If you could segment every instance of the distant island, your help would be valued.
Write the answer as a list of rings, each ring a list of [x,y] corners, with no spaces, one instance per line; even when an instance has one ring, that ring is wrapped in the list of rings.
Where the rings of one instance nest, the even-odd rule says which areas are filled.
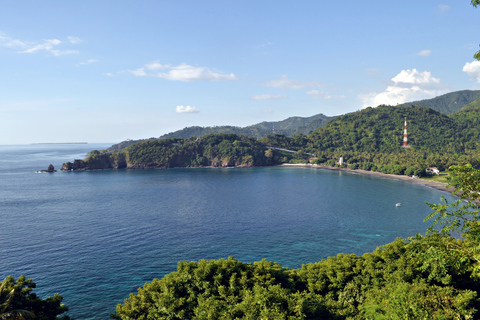
[[[50,143],[31,143],[31,145],[51,145],[68,144],[89,144],[86,142],[54,142]]]

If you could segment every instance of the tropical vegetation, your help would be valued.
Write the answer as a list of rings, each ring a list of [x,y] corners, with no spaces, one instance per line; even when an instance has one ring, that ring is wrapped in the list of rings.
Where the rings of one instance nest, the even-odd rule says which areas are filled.
[[[36,284],[31,279],[27,279],[22,275],[16,280],[10,276],[6,277],[0,284],[0,319],[28,319],[32,318],[40,320],[47,320],[62,319],[67,320],[71,318],[67,315],[61,315],[68,311],[68,307],[62,304],[63,297],[57,294],[52,297],[48,297],[45,299],[40,299],[32,290],[36,288]]]

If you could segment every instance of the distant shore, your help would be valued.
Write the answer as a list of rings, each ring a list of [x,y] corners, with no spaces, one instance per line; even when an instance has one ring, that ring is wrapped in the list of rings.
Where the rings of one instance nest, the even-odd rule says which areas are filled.
[[[88,142],[50,142],[52,143],[47,142],[45,143],[31,143],[31,145],[55,145],[72,144],[88,144]]]
[[[456,189],[453,187],[447,187],[447,184],[441,182],[424,180],[420,179],[415,179],[409,176],[401,175],[387,174],[379,172],[373,171],[369,171],[361,169],[356,169],[354,170],[346,168],[333,167],[327,166],[308,164],[282,164],[279,166],[292,167],[306,167],[310,168],[327,170],[336,171],[341,171],[353,173],[357,174],[361,174],[380,177],[391,179],[406,181],[434,188],[438,190],[447,192],[451,193]]]

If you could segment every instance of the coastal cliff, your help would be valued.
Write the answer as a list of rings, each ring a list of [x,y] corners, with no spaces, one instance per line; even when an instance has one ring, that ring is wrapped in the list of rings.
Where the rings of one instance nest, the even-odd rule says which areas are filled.
[[[268,149],[254,138],[232,134],[211,134],[199,138],[150,140],[137,143],[120,150],[107,150],[101,151],[95,150],[88,153],[86,159],[63,163],[61,170],[64,171],[115,169],[157,169],[181,167],[247,167],[273,165],[281,162],[280,155]]]

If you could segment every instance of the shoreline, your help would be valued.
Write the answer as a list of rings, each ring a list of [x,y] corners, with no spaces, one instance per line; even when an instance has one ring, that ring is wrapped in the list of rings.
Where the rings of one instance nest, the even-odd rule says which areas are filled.
[[[346,168],[332,167],[319,165],[305,164],[282,164],[278,166],[291,167],[304,167],[308,168],[328,170],[333,171],[340,171],[371,176],[382,177],[388,179],[392,179],[412,182],[413,183],[419,184],[436,189],[440,191],[448,192],[450,194],[456,189],[453,187],[447,187],[446,183],[418,179],[414,179],[409,176],[401,175],[387,174],[379,172],[373,171],[369,171],[361,169],[356,169],[354,170]]]

